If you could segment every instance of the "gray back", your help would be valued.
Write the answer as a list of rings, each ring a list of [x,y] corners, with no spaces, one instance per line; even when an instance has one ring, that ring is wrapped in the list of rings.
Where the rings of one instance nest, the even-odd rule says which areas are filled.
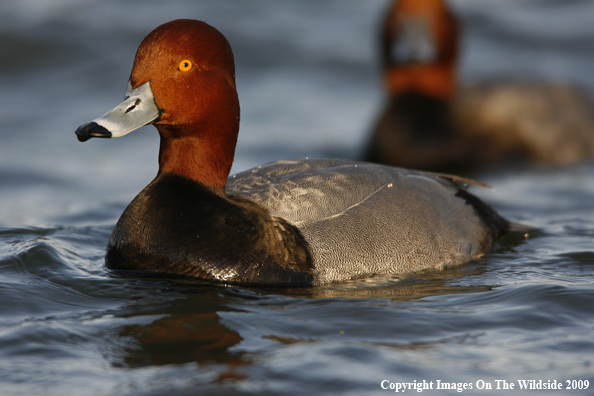
[[[454,196],[460,188],[454,183],[440,176],[397,168],[344,160],[301,159],[275,162],[229,177],[226,194],[249,199],[267,208],[273,216],[280,217],[295,225],[309,243],[317,272],[316,283],[320,284],[380,273],[404,273],[432,267],[439,268],[464,262],[478,254],[489,236],[485,226],[473,209],[464,199]]]

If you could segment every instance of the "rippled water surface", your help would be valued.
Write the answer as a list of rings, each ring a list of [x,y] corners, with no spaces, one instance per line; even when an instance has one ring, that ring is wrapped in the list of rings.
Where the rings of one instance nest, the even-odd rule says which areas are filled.
[[[529,168],[490,172],[476,176],[496,189],[473,190],[508,218],[541,228],[527,235],[508,235],[481,259],[443,272],[430,271],[403,277],[378,277],[319,288],[281,289],[246,288],[110,272],[103,265],[104,249],[114,223],[128,203],[155,175],[158,138],[152,126],[119,140],[95,140],[80,145],[73,133],[77,126],[105,112],[122,99],[136,46],[151,29],[168,20],[183,17],[202,19],[219,28],[228,38],[236,54],[238,88],[242,105],[242,124],[234,171],[279,158],[307,156],[357,157],[382,100],[377,73],[375,37],[384,1],[192,1],[6,0],[0,4],[0,395],[208,395],[252,394],[263,395],[390,394],[389,383],[434,382],[423,394],[457,394],[457,390],[435,390],[437,381],[473,386],[462,394],[516,394],[511,390],[495,389],[505,381],[519,386],[517,380],[554,381],[584,387],[584,379],[593,385],[587,390],[532,391],[536,394],[594,394],[594,165],[589,163],[557,169]],[[594,2],[568,0],[461,0],[452,2],[466,29],[460,77],[464,81],[508,75],[522,75],[575,84],[592,93],[594,54]],[[476,388],[492,385],[491,391]]]

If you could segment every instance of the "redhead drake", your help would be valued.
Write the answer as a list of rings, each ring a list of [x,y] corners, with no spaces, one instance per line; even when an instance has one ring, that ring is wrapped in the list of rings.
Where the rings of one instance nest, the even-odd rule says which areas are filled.
[[[153,30],[140,44],[128,84],[124,102],[102,116],[78,128],[76,133],[80,142],[95,137],[108,138],[119,137],[152,122],[160,134],[159,167],[157,176],[128,206],[114,228],[107,248],[106,263],[108,268],[156,271],[234,284],[319,285],[377,274],[404,273],[430,268],[441,268],[465,262],[488,251],[496,238],[509,229],[511,225],[487,205],[459,186],[469,180],[360,162],[329,159],[302,159],[273,162],[229,177],[239,129],[239,105],[234,76],[234,61],[230,45],[220,32],[206,23],[193,20],[175,20]]]
[[[520,83],[512,81],[485,83],[466,88],[457,88],[456,67],[460,35],[458,22],[444,0],[395,0],[388,11],[381,34],[381,61],[388,100],[374,128],[365,156],[368,161],[434,171],[466,171],[512,159],[530,163],[556,165],[573,163],[594,156],[594,106],[587,95],[565,86],[532,82]]]

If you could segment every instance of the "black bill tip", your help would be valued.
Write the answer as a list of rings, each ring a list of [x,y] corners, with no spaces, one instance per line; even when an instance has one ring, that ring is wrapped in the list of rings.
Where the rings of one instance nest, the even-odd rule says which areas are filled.
[[[84,142],[94,137],[103,138],[111,138],[113,134],[104,127],[100,125],[95,122],[90,122],[79,127],[75,132],[79,141]]]

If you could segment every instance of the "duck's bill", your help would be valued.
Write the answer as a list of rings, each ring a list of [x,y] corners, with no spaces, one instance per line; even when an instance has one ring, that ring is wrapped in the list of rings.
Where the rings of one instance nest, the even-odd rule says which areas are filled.
[[[133,89],[128,81],[126,92],[125,100],[120,104],[105,114],[79,127],[75,132],[79,141],[84,142],[94,137],[103,138],[115,138],[123,136],[143,126],[158,120],[161,112],[156,103],[149,81]]]
[[[419,18],[403,17],[401,24],[401,31],[397,38],[393,43],[392,50],[393,59],[398,61],[401,64],[429,64],[437,61],[437,43],[432,31],[431,21],[426,18]]]

